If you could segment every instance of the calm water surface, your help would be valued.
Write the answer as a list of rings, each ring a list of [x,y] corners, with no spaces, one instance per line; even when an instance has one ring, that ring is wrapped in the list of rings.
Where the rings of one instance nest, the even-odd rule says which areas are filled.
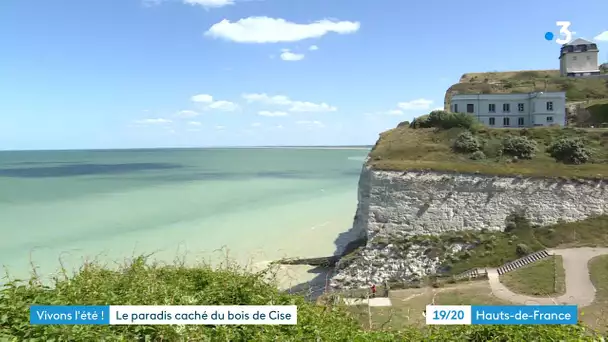
[[[153,253],[156,260],[169,262],[177,258],[216,260],[223,258],[225,252],[215,250],[227,246],[231,257],[241,262],[270,260],[286,256],[319,256],[333,253],[335,237],[350,227],[356,206],[356,188],[361,165],[368,150],[312,149],[174,149],[168,150],[50,151],[0,152],[0,264],[6,266],[14,278],[28,275],[31,259],[45,275],[58,270],[60,258],[69,268],[79,267],[83,259],[95,259],[107,263],[119,262],[134,255]]]

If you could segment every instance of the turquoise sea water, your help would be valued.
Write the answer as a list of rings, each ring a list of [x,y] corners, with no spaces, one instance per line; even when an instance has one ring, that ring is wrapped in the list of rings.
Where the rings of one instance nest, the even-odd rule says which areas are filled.
[[[213,251],[227,245],[229,257],[241,262],[267,261],[286,256],[322,256],[334,253],[336,236],[349,229],[355,212],[357,183],[362,162],[368,151],[364,149],[195,149],[79,151],[34,151],[0,152],[0,264],[6,266],[13,277],[28,276],[31,260],[43,275],[57,271],[60,259],[70,269],[77,267],[86,259],[111,263],[124,261],[134,255],[153,253],[156,260],[170,262],[177,258],[217,261],[223,258],[226,251]]]

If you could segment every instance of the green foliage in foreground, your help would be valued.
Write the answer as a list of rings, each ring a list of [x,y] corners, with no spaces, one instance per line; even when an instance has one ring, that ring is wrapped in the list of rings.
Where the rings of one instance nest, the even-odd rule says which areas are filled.
[[[236,266],[231,266],[214,269],[208,266],[189,267],[181,266],[162,266],[146,263],[144,257],[139,257],[132,263],[117,270],[110,270],[95,264],[87,264],[75,276],[57,278],[53,287],[43,286],[36,277],[25,283],[11,281],[0,292],[0,340],[17,341],[361,341],[557,341],[565,340],[592,341],[590,331],[581,325],[571,326],[478,326],[413,328],[400,331],[366,331],[362,329],[356,319],[341,306],[318,305],[304,300],[302,296],[282,293],[267,280],[271,270],[257,273],[247,272]],[[29,305],[34,303],[52,305],[223,305],[298,305],[298,324],[294,326],[160,326],[75,326],[29,326]]]

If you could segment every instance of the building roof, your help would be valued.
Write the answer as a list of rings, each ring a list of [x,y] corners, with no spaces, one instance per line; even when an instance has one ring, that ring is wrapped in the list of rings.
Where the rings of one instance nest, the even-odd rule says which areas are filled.
[[[486,94],[474,93],[461,93],[452,95],[451,100],[467,100],[471,99],[498,100],[507,99],[536,98],[566,98],[566,92],[562,91],[549,91],[545,92],[541,91],[535,91],[537,92],[497,93]]]
[[[568,43],[563,45],[564,46],[573,46],[587,44],[595,44],[594,42],[587,40],[583,38],[578,38]]]

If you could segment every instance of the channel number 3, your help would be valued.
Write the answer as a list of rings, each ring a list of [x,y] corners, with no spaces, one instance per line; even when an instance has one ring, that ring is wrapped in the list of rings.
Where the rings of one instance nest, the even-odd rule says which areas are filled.
[[[560,35],[564,37],[564,39],[559,38],[555,42],[561,45],[569,43],[572,39],[572,33],[569,29],[571,22],[567,21],[557,21],[556,24],[560,29]]]

